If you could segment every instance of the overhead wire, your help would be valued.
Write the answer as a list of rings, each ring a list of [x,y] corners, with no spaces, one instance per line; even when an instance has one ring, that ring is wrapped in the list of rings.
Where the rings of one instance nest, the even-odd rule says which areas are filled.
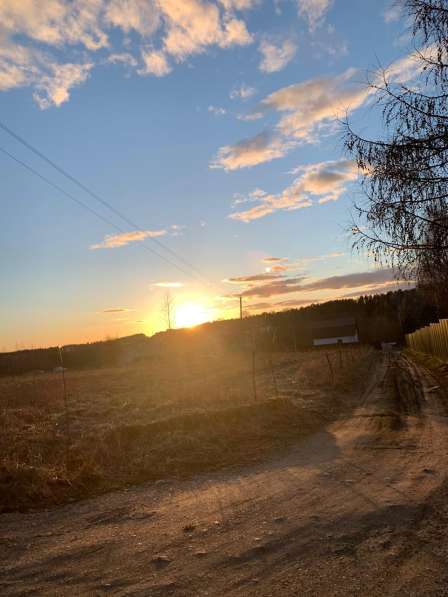
[[[56,163],[0,120],[0,128],[52,167],[58,172],[80,188],[130,226],[136,231],[146,234],[147,231],[143,229],[110,203],[93,191],[78,179]],[[166,251],[194,272],[196,277],[200,276],[202,283],[211,284],[200,270],[186,260],[176,252],[156,238],[148,236],[149,240],[156,244],[161,248]]]
[[[0,151],[14,161],[43,181],[55,189],[102,221],[116,230],[120,233],[126,233],[126,230],[123,229],[81,200],[74,196],[45,176],[41,174],[31,166],[15,156],[4,148],[0,147]],[[176,263],[165,256],[159,253],[147,245],[143,243],[141,246],[156,256],[177,269],[189,277],[191,277],[191,272],[189,272]]]

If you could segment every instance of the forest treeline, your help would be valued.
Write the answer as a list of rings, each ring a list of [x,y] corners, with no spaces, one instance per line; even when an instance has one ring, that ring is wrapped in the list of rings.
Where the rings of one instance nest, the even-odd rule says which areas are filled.
[[[171,330],[148,337],[143,334],[98,342],[66,346],[61,349],[64,368],[73,369],[123,366],[147,359],[171,358],[173,354],[180,355],[197,351],[212,355],[224,350],[286,351],[312,348],[313,328],[322,321],[350,316],[356,320],[361,343],[379,346],[382,341],[402,342],[405,334],[448,315],[429,298],[428,294],[418,289],[401,290],[373,296],[363,296],[357,299],[336,300],[296,309],[260,314],[243,319],[223,320],[207,323],[192,329]],[[29,371],[52,370],[61,365],[58,347],[32,349],[0,354],[0,375],[15,375]]]

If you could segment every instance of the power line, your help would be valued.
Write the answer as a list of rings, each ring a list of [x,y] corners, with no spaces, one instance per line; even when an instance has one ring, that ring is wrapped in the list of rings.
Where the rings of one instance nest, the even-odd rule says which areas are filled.
[[[125,233],[126,231],[79,199],[75,197],[64,189],[40,173],[32,167],[21,160],[0,146],[0,151],[11,159],[55,189],[80,206],[88,211],[96,217],[121,233]],[[180,266],[163,255],[160,254],[147,245],[142,242],[141,246],[153,254],[174,267],[189,277],[191,277],[191,273],[185,270]]]
[[[129,225],[136,231],[144,233],[147,232],[129,218],[100,196],[85,185],[77,178],[61,167],[39,150],[11,129],[4,123],[0,120],[0,128],[3,130],[43,160],[65,177],[80,188],[89,195],[104,206]],[[185,265],[198,275],[208,284],[210,283],[204,276],[201,271],[159,240],[153,237],[149,237],[151,241],[175,257],[179,261]]]

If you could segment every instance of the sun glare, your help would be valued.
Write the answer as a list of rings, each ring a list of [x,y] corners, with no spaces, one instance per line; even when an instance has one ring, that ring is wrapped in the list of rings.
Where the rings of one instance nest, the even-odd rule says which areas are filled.
[[[185,303],[177,306],[175,315],[176,321],[176,326],[181,328],[184,327],[192,327],[206,322],[210,320],[210,313],[203,305],[196,303]]]

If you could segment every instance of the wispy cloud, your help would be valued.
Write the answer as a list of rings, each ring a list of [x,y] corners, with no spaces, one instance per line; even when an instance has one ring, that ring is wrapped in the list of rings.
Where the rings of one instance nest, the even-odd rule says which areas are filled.
[[[99,243],[90,246],[90,250],[105,249],[110,249],[125,246],[129,244],[142,241],[148,238],[155,238],[163,236],[169,232],[165,229],[159,230],[147,230],[127,232],[114,235],[106,235],[103,241]]]
[[[174,224],[170,226],[170,232],[171,236],[181,236],[187,227],[184,225],[183,225]]]
[[[271,73],[279,71],[286,67],[289,62],[294,58],[298,47],[291,40],[287,39],[278,44],[276,44],[263,39],[259,46],[259,51],[262,56],[262,59],[259,65],[259,69],[263,72],[267,73]]]
[[[185,285],[181,282],[176,282],[178,281],[170,282],[163,281],[161,282],[157,282],[152,285],[158,287],[163,288],[179,288],[184,286]]]
[[[17,87],[32,86],[34,99],[42,110],[51,106],[60,106],[69,99],[72,88],[85,82],[89,77],[94,63],[69,63],[61,64],[47,53],[40,50],[19,45],[2,36],[0,31],[0,91],[6,91]]]
[[[256,92],[256,89],[247,85],[243,83],[239,87],[235,87],[229,94],[230,99],[234,100],[238,99],[242,100],[246,100],[253,96]]]
[[[127,308],[119,308],[113,307],[115,308],[108,308],[103,310],[102,313],[119,313],[128,312],[131,310]]]
[[[268,257],[261,260],[263,264],[268,265],[265,269],[266,273],[276,273],[292,271],[303,270],[312,264],[328,261],[335,258],[339,258],[345,256],[345,253],[340,251],[334,251],[329,253],[315,256],[311,256],[290,260],[288,258]]]
[[[309,31],[314,32],[324,22],[326,14],[330,8],[334,0],[297,0],[299,16],[304,17],[308,23]]]
[[[138,63],[137,59],[131,54],[127,52],[118,52],[109,55],[106,61],[110,64],[117,64],[126,65],[130,67],[137,67]]]
[[[345,253],[340,251],[333,251],[333,252],[321,255],[316,256],[304,257],[297,260],[294,264],[300,267],[304,267],[309,265],[313,263],[327,261],[330,259],[337,258],[345,256]]]
[[[284,262],[288,261],[288,258],[282,257],[269,256],[262,259],[263,264],[264,263],[269,263],[267,264],[273,263]]]
[[[111,249],[120,247],[137,242],[141,242],[149,238],[156,238],[168,235],[173,237],[182,235],[183,231],[187,228],[183,225],[173,224],[166,228],[155,230],[139,230],[110,235],[105,236],[102,242],[90,246],[90,250],[105,249]]]
[[[347,274],[343,275],[333,276],[316,280],[312,282],[303,285],[301,289],[305,291],[326,290],[338,290],[348,288],[364,287],[367,288],[372,285],[377,285],[381,283],[390,283],[395,281],[394,272],[390,269],[381,269],[372,271]]]
[[[401,5],[396,2],[391,2],[389,6],[387,6],[383,13],[383,17],[386,24],[388,24],[399,21],[402,17],[403,10]]]
[[[222,116],[226,115],[227,111],[225,108],[211,105],[209,106],[208,107],[208,111],[216,116]]]
[[[293,172],[300,175],[294,181],[279,194],[264,194],[256,198],[258,205],[249,209],[232,213],[229,218],[247,223],[263,217],[279,210],[284,210],[288,211],[311,207],[314,202],[321,204],[337,200],[346,189],[347,184],[355,180],[357,176],[357,169],[355,163],[350,160],[339,160],[307,165],[296,168]]]
[[[306,279],[303,275],[299,277],[287,278],[279,279],[259,285],[254,285],[244,290],[238,294],[244,297],[262,297],[267,298],[284,294],[295,293],[302,289],[302,282]]]
[[[143,50],[141,54],[143,66],[139,68],[137,72],[142,75],[147,75],[151,74],[157,77],[162,77],[170,73],[172,69],[165,54],[161,51],[151,49],[149,50]]]
[[[264,274],[259,274],[229,278],[223,281],[235,284],[243,284],[252,283],[263,282],[271,280],[275,280],[280,278],[283,276],[267,273],[262,273]]]
[[[226,170],[236,170],[242,168],[251,167],[266,162],[283,157],[296,143],[292,141],[284,139],[280,136],[276,135],[269,131],[265,131],[253,137],[241,141],[235,145],[231,146],[225,146],[220,148],[216,157],[210,164],[210,168],[222,168]]]
[[[307,296],[318,291],[322,292],[346,290],[351,290],[355,297],[358,288],[360,293],[369,293],[370,289],[375,292],[382,288],[392,287],[398,283],[391,269],[382,269],[313,279],[304,275],[287,277],[281,276],[266,280],[249,280],[255,276],[241,277],[239,282],[242,287],[241,291],[231,296],[240,296],[248,298],[269,298],[289,294],[296,294],[291,300],[297,304],[301,301],[316,302],[319,298]]]
[[[250,113],[259,116],[274,112],[278,115],[278,121],[272,128],[268,128],[250,138],[244,139],[235,144],[221,147],[209,167],[231,170],[255,166],[284,156],[299,145],[306,143],[315,143],[325,135],[333,134],[338,130],[339,122],[346,114],[365,106],[372,97],[374,91],[367,84],[362,82],[363,75],[358,69],[350,68],[338,75],[311,79],[281,88],[265,97]],[[414,54],[409,54],[390,65],[387,71],[390,82],[405,82],[415,78],[421,68]],[[379,82],[380,73],[372,73],[371,80]]]

